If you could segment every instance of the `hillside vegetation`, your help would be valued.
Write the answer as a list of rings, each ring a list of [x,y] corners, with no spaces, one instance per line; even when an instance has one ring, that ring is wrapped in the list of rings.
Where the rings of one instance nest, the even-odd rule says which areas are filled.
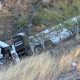
[[[12,29],[11,31],[10,29],[10,33],[14,34],[16,32],[21,28],[23,27],[27,28],[29,24],[33,24],[34,25],[33,27],[29,27],[34,31],[32,32],[35,32],[35,26],[40,27],[42,28],[42,29],[39,30],[36,28],[39,32],[40,30],[44,29],[41,27],[44,27],[41,25],[44,25],[49,28],[50,27],[63,22],[64,21],[73,17],[76,16],[80,15],[80,1],[78,0],[48,0],[48,2],[45,2],[45,0],[3,0],[2,3],[3,7],[2,8],[3,14],[0,14],[0,16],[3,16],[4,12],[7,12],[11,14],[13,16],[9,18],[12,22],[13,20],[13,24],[11,21],[11,25],[10,25]],[[9,22],[5,22],[4,18],[0,24],[1,25],[5,27],[7,26],[5,25],[9,25]],[[2,35],[4,38],[5,32],[3,35],[3,32],[1,33],[1,37]],[[7,15],[7,16],[4,17],[7,18],[8,15],[6,13],[5,15]],[[1,28],[0,31],[2,31],[4,31]],[[7,33],[9,33],[7,29],[6,32]],[[4,25],[1,23],[5,23]]]

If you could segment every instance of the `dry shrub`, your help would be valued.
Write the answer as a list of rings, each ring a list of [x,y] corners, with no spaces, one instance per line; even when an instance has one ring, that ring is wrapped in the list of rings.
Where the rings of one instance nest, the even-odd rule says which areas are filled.
[[[67,56],[62,56],[59,64],[59,68],[62,69],[59,71],[64,72],[66,72],[67,70],[67,72],[71,70],[71,64],[74,62],[78,64],[77,68],[79,71],[80,67],[80,62],[79,64],[80,60],[79,62],[80,56],[80,47],[76,47],[73,52],[72,50]]]
[[[58,79],[61,74],[62,73],[67,72],[71,70],[71,63],[73,62],[77,62],[77,63],[79,62],[80,50],[79,48],[77,48],[69,54],[64,56],[59,57],[61,58],[56,58],[53,56],[52,58],[49,52],[46,53],[46,52],[40,55],[36,56],[29,57],[23,60],[19,63],[16,65],[14,65],[11,67],[6,71],[0,72],[0,80],[58,80]],[[78,71],[80,68],[80,64],[78,64]]]
[[[10,69],[5,72],[5,70],[3,73],[1,72],[2,73],[0,74],[4,74],[0,76],[0,80],[7,80],[5,79],[10,80],[50,80],[53,75],[53,79],[56,75],[57,73],[57,63],[55,59],[52,59],[50,55],[46,53],[47,54],[42,54],[39,56],[33,56],[22,61],[18,64],[14,66],[13,66],[10,68],[8,68]],[[5,78],[4,76],[5,74]]]

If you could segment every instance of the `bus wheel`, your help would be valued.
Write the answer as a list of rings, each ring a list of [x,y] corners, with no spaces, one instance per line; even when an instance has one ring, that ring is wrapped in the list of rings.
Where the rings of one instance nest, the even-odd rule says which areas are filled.
[[[49,50],[53,49],[56,45],[57,44],[54,44],[51,40],[47,40],[44,42],[45,50]]]
[[[40,55],[43,51],[43,47],[40,45],[36,46],[35,45],[34,51],[36,55]]]
[[[33,53],[30,48],[28,51],[28,56],[32,56],[33,54]]]

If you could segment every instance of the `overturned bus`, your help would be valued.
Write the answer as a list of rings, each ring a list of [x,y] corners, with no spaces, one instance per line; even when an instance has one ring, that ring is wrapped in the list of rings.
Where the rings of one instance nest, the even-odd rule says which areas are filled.
[[[72,35],[72,32],[71,32],[65,28],[61,29],[63,30],[53,31],[49,31],[51,30],[47,29],[41,32],[36,34],[33,36],[28,36],[30,37],[26,36],[25,35],[27,34],[22,33],[22,32],[17,34],[13,39],[15,48],[18,54],[19,55],[25,53],[28,55],[30,55],[35,54],[33,55],[38,54],[39,54],[43,52],[44,50],[48,50],[53,48],[60,42],[68,38]],[[23,34],[24,34],[24,35],[20,35]]]
[[[73,18],[72,18],[69,20],[63,22],[63,24],[59,23],[61,24],[52,27],[48,29],[46,29],[34,35],[30,36],[27,35],[23,32],[21,32],[17,33],[15,37],[13,37],[14,45],[16,50],[18,54],[19,55],[25,53],[28,55],[30,55],[35,54],[33,55],[38,54],[39,54],[43,52],[44,50],[48,50],[54,48],[58,43],[71,37],[72,36],[73,36],[78,32],[80,31],[79,29],[77,29],[76,25],[78,25],[77,22],[78,24],[78,20],[80,17],[78,16]],[[67,26],[68,25],[69,26],[70,25],[71,27],[71,25],[73,26],[68,29]]]
[[[76,34],[76,32],[79,32],[80,30],[75,27],[75,28],[72,27],[71,29],[67,29],[65,25],[64,27],[64,25],[60,23],[59,25],[51,27],[52,28],[46,29],[34,35],[31,35],[29,36],[24,32],[23,31],[16,34],[13,38],[13,44],[11,45],[9,45],[1,41],[0,42],[0,47],[2,48],[2,52],[1,52],[6,60],[8,58],[8,56],[6,56],[8,54],[5,52],[6,50],[10,53],[8,55],[12,58],[15,63],[19,62],[20,61],[19,56],[19,55],[24,54],[28,55],[26,56],[36,55],[40,54],[44,51],[52,49],[59,43],[62,41],[67,39]],[[72,18],[69,22],[68,20],[63,23],[70,22],[71,24],[76,23],[77,23],[77,16],[76,18]],[[1,57],[2,60],[2,54],[0,57]],[[7,57],[7,58],[5,58],[6,57]]]

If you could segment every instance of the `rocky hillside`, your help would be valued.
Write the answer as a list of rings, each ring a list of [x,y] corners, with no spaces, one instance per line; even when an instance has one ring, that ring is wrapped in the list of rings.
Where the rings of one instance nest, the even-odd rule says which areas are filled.
[[[0,12],[0,33],[1,37],[0,35],[1,38],[0,39],[8,39],[12,36],[8,36],[9,34],[11,35],[11,33],[15,34],[12,31],[13,28],[15,33],[17,31],[21,28],[25,26],[27,27],[28,23],[30,23],[34,25],[35,26],[31,27],[33,31],[33,28],[38,30],[39,29],[43,26],[40,25],[44,25],[48,27],[53,26],[62,22],[65,20],[66,20],[72,17],[76,16],[80,14],[80,1],[78,0],[2,0],[0,1],[2,6]],[[5,34],[6,31],[6,36]]]

